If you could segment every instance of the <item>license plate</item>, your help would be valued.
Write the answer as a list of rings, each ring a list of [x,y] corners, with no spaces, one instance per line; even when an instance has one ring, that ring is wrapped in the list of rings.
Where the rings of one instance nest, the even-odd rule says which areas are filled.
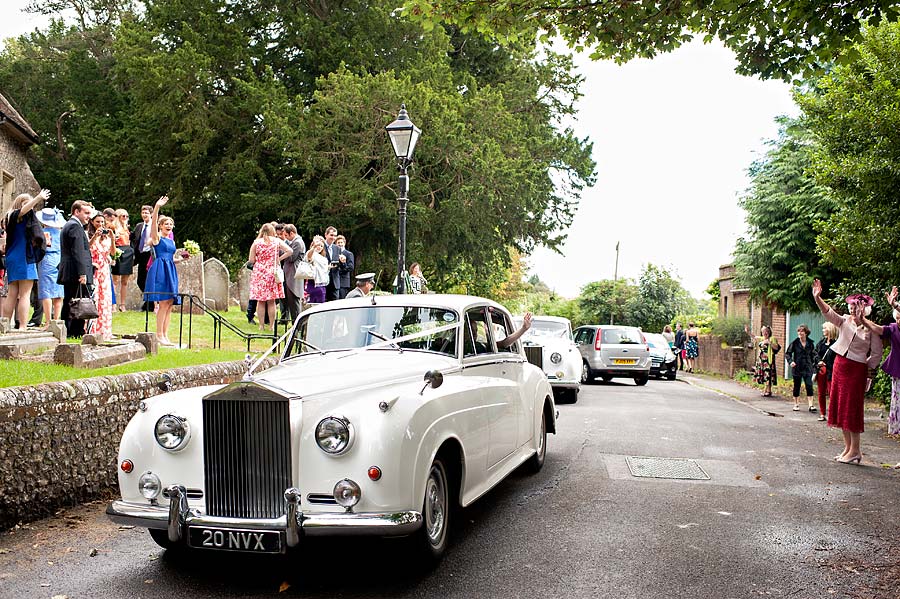
[[[613,362],[614,365],[632,365],[636,363],[638,361],[635,359],[614,359]]]
[[[196,548],[200,548],[262,553],[281,553],[281,533],[274,531],[262,531],[197,527],[189,527],[189,546]]]

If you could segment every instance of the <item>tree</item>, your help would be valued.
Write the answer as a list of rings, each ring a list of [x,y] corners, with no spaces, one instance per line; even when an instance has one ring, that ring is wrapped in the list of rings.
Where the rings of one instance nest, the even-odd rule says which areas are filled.
[[[734,0],[668,0],[572,2],[568,0],[406,0],[406,13],[427,23],[448,22],[461,27],[463,31],[489,33],[510,40],[528,39],[540,32],[544,39],[560,37],[577,50],[590,46],[593,59],[613,59],[621,63],[637,57],[651,58],[659,53],[672,51],[699,34],[708,42],[717,38],[737,54],[739,73],[789,80],[793,75],[820,69],[836,60],[846,59],[839,53],[860,38],[861,22],[895,19],[898,14],[898,0],[875,0],[867,2],[798,2],[794,0],[770,0],[766,2],[738,2]]]
[[[676,314],[685,311],[689,306],[688,301],[689,295],[676,278],[665,269],[648,263],[642,270],[638,282],[636,295],[630,300],[629,312],[631,321],[645,331],[652,332],[661,332],[664,326],[671,323]]]
[[[772,302],[787,310],[798,311],[814,309],[810,292],[811,281],[817,277],[827,281],[839,279],[840,275],[834,269],[823,266],[816,250],[816,227],[828,219],[836,208],[836,203],[826,189],[816,183],[809,171],[815,147],[809,135],[800,125],[782,118],[779,138],[769,143],[771,147],[764,158],[750,166],[751,187],[741,199],[741,206],[745,209],[748,234],[736,241],[735,266],[738,286],[749,289],[753,300]]]
[[[632,325],[636,323],[631,311],[634,305],[633,300],[638,294],[637,288],[629,279],[619,279],[615,281],[607,279],[589,283],[583,287],[577,301],[585,323],[600,324],[609,323],[612,317],[615,324]]]
[[[900,77],[896,66],[900,60],[900,23],[885,23],[877,27],[866,28],[863,41],[848,56],[856,57],[848,64],[839,66],[808,89],[795,96],[804,113],[803,120],[818,143],[811,169],[817,182],[828,187],[837,200],[836,208],[820,229],[816,242],[824,262],[848,275],[840,291],[863,291],[876,296],[900,280],[900,263],[897,259],[897,249],[900,245],[900,203],[897,198],[900,180]]]

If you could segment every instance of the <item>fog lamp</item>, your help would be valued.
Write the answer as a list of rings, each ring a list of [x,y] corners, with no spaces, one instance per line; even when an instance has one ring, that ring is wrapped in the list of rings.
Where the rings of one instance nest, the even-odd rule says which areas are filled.
[[[357,483],[349,479],[342,479],[336,483],[333,492],[334,499],[341,506],[349,509],[356,505],[359,501],[361,496],[361,489]]]
[[[141,475],[138,484],[140,492],[146,499],[151,500],[156,499],[159,495],[161,491],[161,483],[159,477],[150,471],[147,471]]]

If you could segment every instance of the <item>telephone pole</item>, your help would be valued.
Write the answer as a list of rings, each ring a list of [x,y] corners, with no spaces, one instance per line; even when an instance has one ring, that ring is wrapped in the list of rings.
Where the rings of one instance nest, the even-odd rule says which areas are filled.
[[[611,310],[610,321],[610,325],[614,324],[615,307],[617,306],[617,299],[616,295],[617,289],[617,274],[619,254],[619,246],[620,242],[618,240],[615,248],[616,254],[614,273],[613,300],[613,304],[614,308]]]

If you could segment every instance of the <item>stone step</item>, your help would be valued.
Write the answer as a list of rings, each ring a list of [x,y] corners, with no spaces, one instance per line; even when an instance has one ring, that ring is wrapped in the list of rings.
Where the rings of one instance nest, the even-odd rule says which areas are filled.
[[[89,335],[85,335],[83,344],[59,344],[55,349],[53,359],[54,363],[83,368],[101,368],[138,360],[145,358],[148,354],[157,352],[158,344],[154,333],[138,333],[137,341],[127,340],[104,342],[97,344],[91,344],[95,340]]]
[[[39,335],[13,338],[5,337],[0,340],[0,359],[4,359],[8,360],[21,358],[24,354],[49,350],[53,349],[60,344],[58,339],[50,333],[46,333]]]

